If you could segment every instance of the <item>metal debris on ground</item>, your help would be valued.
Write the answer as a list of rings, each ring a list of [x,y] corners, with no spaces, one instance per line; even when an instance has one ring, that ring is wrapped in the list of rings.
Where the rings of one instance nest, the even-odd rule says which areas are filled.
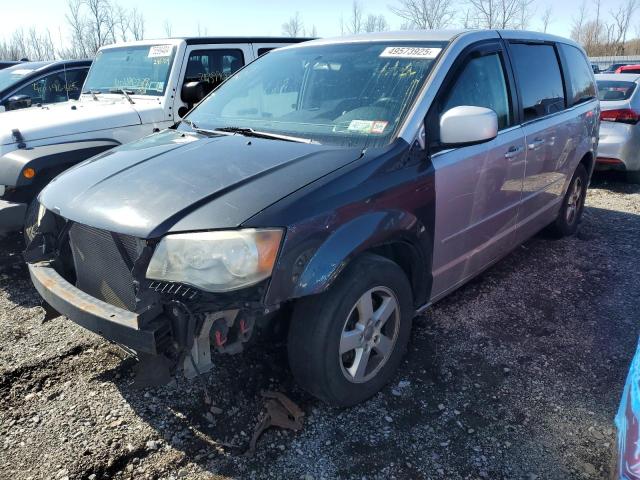
[[[295,403],[282,393],[269,391],[263,391],[262,396],[267,399],[265,403],[266,412],[262,414],[252,436],[249,449],[246,455],[251,455],[255,454],[256,446],[257,441],[264,431],[272,426],[292,430],[296,432],[302,429],[304,413]]]

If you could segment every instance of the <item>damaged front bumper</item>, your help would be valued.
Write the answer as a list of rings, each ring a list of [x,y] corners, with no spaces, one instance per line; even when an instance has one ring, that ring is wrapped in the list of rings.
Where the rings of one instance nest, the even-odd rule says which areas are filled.
[[[139,352],[154,354],[160,353],[167,342],[170,332],[169,319],[154,312],[147,312],[140,314],[119,308],[97,299],[83,292],[67,281],[52,267],[48,263],[28,264],[31,279],[35,287],[44,300],[58,312],[85,328],[110,340]],[[144,318],[152,315],[151,319]]]

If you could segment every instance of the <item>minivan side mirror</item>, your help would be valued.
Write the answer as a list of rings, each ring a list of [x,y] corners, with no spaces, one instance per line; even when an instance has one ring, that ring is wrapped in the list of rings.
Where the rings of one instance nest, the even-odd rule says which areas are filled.
[[[440,139],[441,143],[447,146],[463,146],[481,143],[489,141],[497,137],[498,133],[498,121],[497,114],[492,110],[487,108],[474,106],[459,106],[450,109],[443,114],[440,119]]]
[[[16,95],[11,97],[7,101],[7,110],[14,110],[18,109],[31,107],[32,103],[32,99],[27,95]]]

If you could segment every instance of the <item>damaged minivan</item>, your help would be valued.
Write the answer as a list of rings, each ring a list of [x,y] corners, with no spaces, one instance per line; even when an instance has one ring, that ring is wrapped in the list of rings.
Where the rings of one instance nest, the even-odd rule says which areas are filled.
[[[445,32],[422,31],[376,34],[311,41],[270,52],[237,72],[174,127],[103,153],[61,174],[43,190],[25,255],[35,288],[55,310],[77,323],[147,359],[155,358],[190,377],[211,369],[213,353],[237,353],[275,324],[286,332],[290,369],[301,387],[332,405],[351,406],[373,395],[394,376],[408,345],[413,317],[494,263],[545,226],[559,236],[574,234],[580,220],[598,141],[599,108],[592,71],[583,50],[572,41],[537,33],[502,31]]]

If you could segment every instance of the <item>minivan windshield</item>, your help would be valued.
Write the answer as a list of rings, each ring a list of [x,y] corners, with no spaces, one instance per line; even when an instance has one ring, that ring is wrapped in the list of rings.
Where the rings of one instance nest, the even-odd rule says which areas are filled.
[[[599,100],[604,101],[611,101],[628,100],[633,93],[636,87],[636,83],[627,81],[611,81],[597,80],[598,96]]]
[[[106,93],[117,93],[123,89],[129,94],[156,96],[163,96],[175,54],[175,47],[171,45],[147,45],[145,46],[131,46],[106,49],[98,52],[85,81],[83,92]]]
[[[250,129],[260,132],[302,138],[320,143],[358,147],[381,146],[390,142],[406,116],[445,44],[441,42],[367,42],[363,43],[300,46],[273,51],[255,61],[233,76],[189,114],[186,124],[205,130],[227,129],[231,131],[239,129]]]

